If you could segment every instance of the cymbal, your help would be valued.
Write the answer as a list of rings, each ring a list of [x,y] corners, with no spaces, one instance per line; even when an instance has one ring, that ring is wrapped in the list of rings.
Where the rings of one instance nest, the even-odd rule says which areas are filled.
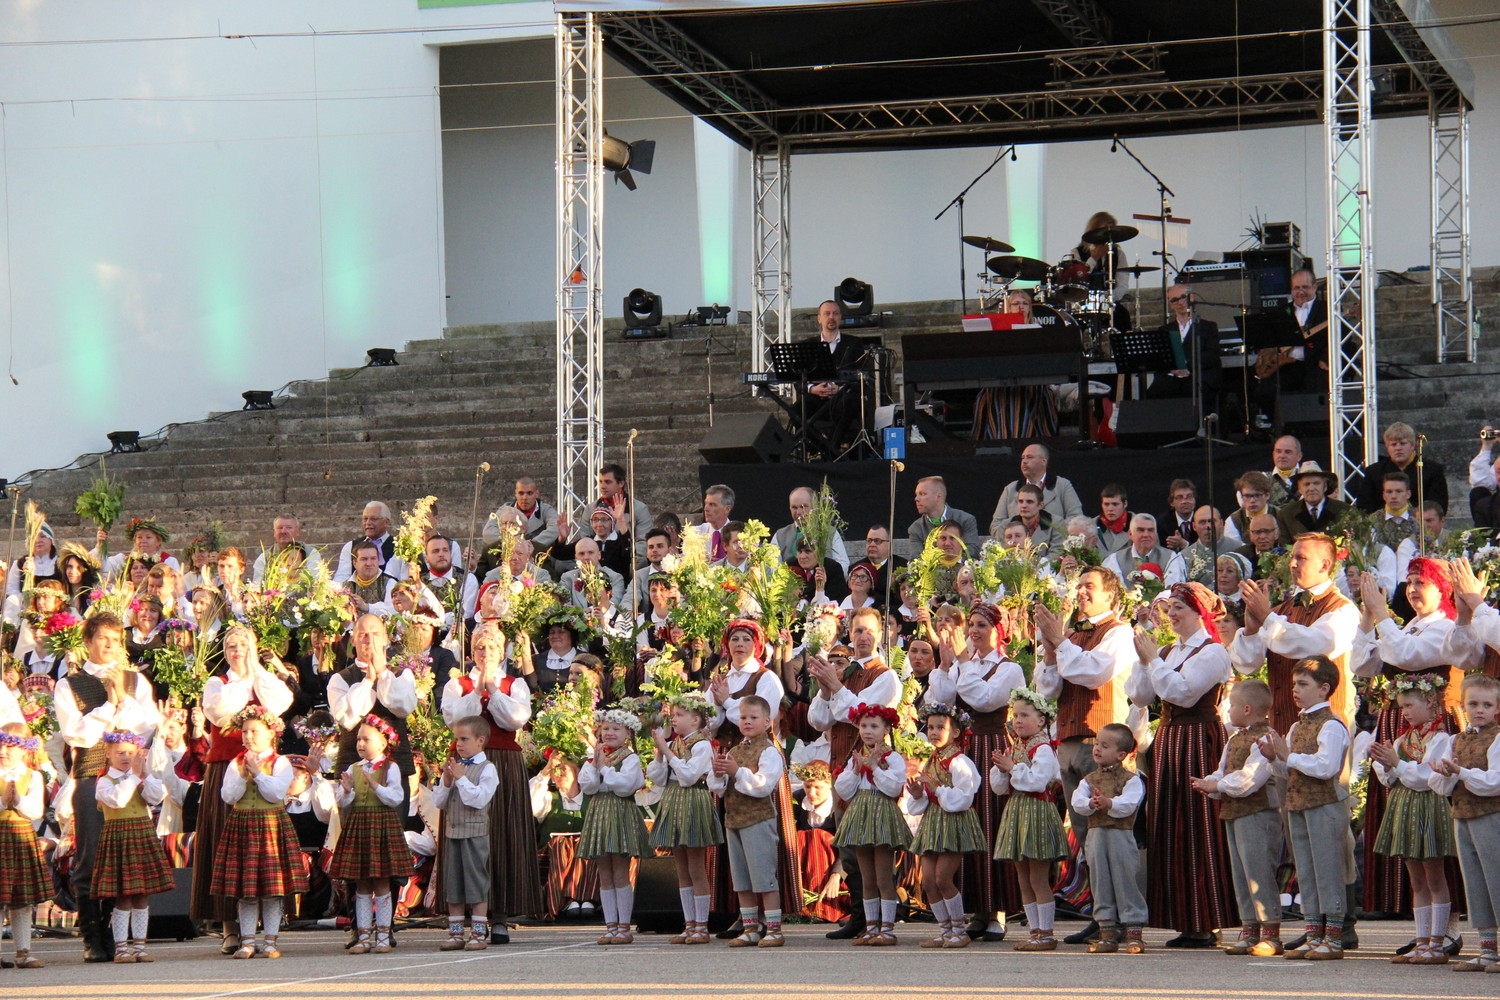
[[[1139,230],[1134,226],[1117,225],[1110,227],[1102,227],[1086,232],[1081,238],[1082,243],[1093,244],[1117,243],[1130,240],[1139,235]]]
[[[962,237],[962,242],[982,250],[988,253],[1005,254],[1014,254],[1015,247],[1003,241],[988,236],[966,235]]]
[[[1045,261],[1021,256],[1000,256],[987,259],[986,263],[989,270],[1005,278],[1024,281],[1043,281],[1051,269]]]
[[[1159,271],[1161,267],[1150,265],[1133,265],[1115,268],[1115,274],[1129,274],[1138,276],[1144,273]]]

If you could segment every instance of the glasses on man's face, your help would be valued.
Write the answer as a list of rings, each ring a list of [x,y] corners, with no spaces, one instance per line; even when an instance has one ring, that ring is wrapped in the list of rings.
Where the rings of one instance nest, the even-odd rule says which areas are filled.
[[[888,539],[880,537],[868,537],[866,540],[868,545],[881,545],[888,544]]]
[[[1188,300],[1188,296],[1182,294],[1181,296],[1169,297],[1167,302],[1172,303],[1184,302]]]
[[[1241,494],[1244,499],[1263,499],[1268,498],[1269,494],[1262,492],[1246,492]]]

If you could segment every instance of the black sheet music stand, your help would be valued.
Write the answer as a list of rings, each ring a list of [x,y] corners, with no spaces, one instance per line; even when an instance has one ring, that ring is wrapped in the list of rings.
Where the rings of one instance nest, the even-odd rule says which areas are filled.
[[[1239,325],[1245,343],[1246,361],[1247,367],[1254,369],[1259,350],[1304,347],[1307,342],[1291,308],[1240,314]],[[1283,427],[1280,370],[1271,376],[1274,381],[1273,425],[1278,428]]]
[[[1117,331],[1109,335],[1112,353],[1119,375],[1133,375],[1159,373],[1186,368],[1186,363],[1182,355],[1180,343],[1173,335],[1173,331],[1157,329],[1148,330]]]
[[[838,373],[827,345],[820,340],[807,340],[787,343],[775,343],[767,345],[772,369],[777,375],[794,385],[798,401],[796,433],[798,460],[807,462],[809,436],[825,456],[831,457],[836,454],[833,444],[817,433],[810,431],[806,409],[807,388],[809,383],[836,380]]]

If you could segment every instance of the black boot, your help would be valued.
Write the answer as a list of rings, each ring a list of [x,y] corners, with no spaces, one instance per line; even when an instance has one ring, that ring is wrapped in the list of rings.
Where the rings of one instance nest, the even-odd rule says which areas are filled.
[[[825,938],[833,940],[849,940],[854,938],[865,931],[867,924],[862,910],[851,914],[850,918],[834,930],[826,933]]]
[[[80,894],[77,899],[78,911],[78,924],[84,948],[84,959],[86,963],[96,963],[111,962],[113,958],[113,951],[107,940],[99,900]]]
[[[1063,939],[1064,943],[1074,945],[1089,943],[1098,938],[1100,934],[1100,926],[1097,921],[1091,919],[1086,926],[1073,934],[1069,935]]]
[[[1357,919],[1356,914],[1362,893],[1358,883],[1351,883],[1346,885],[1346,910],[1341,935],[1341,946],[1344,951],[1352,951],[1359,949],[1359,940],[1356,928]]]

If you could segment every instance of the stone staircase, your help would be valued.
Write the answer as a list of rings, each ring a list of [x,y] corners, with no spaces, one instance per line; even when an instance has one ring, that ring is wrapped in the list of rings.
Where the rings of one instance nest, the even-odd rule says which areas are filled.
[[[537,477],[547,498],[555,497],[554,335],[551,321],[451,328],[438,338],[413,340],[397,355],[397,367],[336,369],[324,380],[294,382],[270,411],[227,411],[174,427],[140,453],[108,456],[109,473],[127,482],[126,517],[153,513],[174,533],[189,537],[218,519],[232,542],[257,551],[275,514],[289,510],[302,518],[304,540],[316,545],[345,540],[357,531],[359,509],[370,499],[385,500],[396,512],[427,493],[438,496],[441,527],[465,535],[478,464],[490,462],[480,509],[491,509],[510,495],[516,475]],[[617,333],[606,337],[604,356],[606,460],[624,462],[627,434],[637,428],[638,494],[655,510],[695,511],[700,507],[698,445],[707,430],[707,364],[703,331],[680,327],[669,340],[624,342]],[[1500,416],[1491,376],[1500,371],[1500,359],[1483,344],[1478,364],[1433,365],[1432,313],[1425,284],[1381,287],[1377,303],[1381,425],[1401,418],[1429,436],[1429,454],[1446,465],[1457,518],[1467,514],[1466,470],[1477,428]],[[712,364],[716,414],[776,411],[768,401],[752,398],[737,379],[750,365],[749,327],[716,327]],[[79,456],[77,469],[36,474],[26,495],[46,510],[64,539],[88,536],[71,508],[96,473],[97,454]],[[901,335],[955,330],[961,308],[956,300],[881,305],[884,340],[899,353]],[[1500,316],[1500,268],[1476,272],[1478,307]],[[794,313],[795,334],[811,333],[814,309]],[[1142,311],[1150,316],[1160,306],[1143,293]]]

